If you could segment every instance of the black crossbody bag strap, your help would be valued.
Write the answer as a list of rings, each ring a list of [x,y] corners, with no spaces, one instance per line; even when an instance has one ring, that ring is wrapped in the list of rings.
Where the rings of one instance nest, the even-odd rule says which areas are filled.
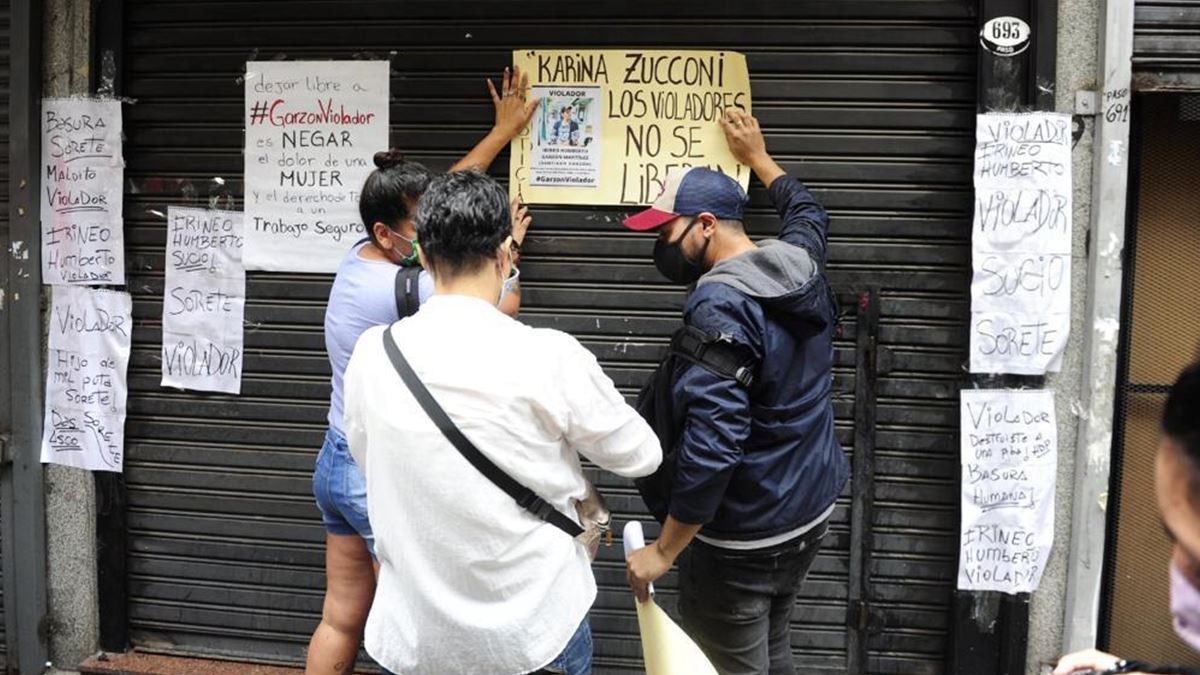
[[[394,292],[398,318],[402,319],[415,314],[419,308],[420,303],[419,296],[419,275],[422,268],[418,266],[400,267],[395,276],[395,287]]]
[[[556,527],[572,537],[576,537],[584,532],[581,526],[560,512],[530,489],[521,484],[496,465],[466,438],[437,402],[403,355],[391,334],[391,326],[384,330],[383,339],[385,350],[395,369],[418,402],[442,433],[472,466],[512,498],[520,506],[542,520]]]

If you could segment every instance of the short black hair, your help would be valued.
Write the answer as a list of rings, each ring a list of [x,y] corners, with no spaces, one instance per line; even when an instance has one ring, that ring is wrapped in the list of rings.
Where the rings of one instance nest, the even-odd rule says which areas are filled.
[[[401,151],[394,149],[375,153],[373,160],[377,168],[369,175],[364,183],[359,202],[360,216],[370,238],[377,244],[373,228],[374,222],[381,222],[392,229],[411,216],[410,204],[415,206],[428,187],[433,175],[431,171],[420,163],[408,160]]]
[[[433,274],[443,273],[451,276],[475,271],[494,257],[501,244],[513,232],[507,193],[501,185],[484,173],[474,170],[444,174],[433,179],[423,197],[416,218],[416,226],[421,245],[423,261]]]
[[[1163,433],[1179,444],[1185,454],[1192,462],[1194,467],[1200,468],[1200,361],[1184,370],[1170,389],[1164,409],[1162,423]]]

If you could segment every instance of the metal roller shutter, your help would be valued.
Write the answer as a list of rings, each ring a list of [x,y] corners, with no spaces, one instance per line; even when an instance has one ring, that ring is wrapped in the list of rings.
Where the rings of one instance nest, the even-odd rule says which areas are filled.
[[[9,124],[10,60],[11,56],[10,43],[10,4],[8,0],[0,0],[0,187],[0,227],[0,242],[7,242],[9,238],[9,196],[8,192],[9,180]],[[7,657],[7,644],[4,596],[4,566],[7,561],[0,559],[0,672],[5,672]],[[4,508],[0,507],[0,518],[5,517]],[[5,298],[0,293],[0,308]],[[0,551],[6,550],[0,541]],[[0,534],[5,529],[0,523]],[[0,505],[6,502],[5,498],[0,500]]]
[[[1135,72],[1135,87],[1139,89],[1158,89],[1185,84],[1194,89],[1200,86],[1200,0],[1136,0],[1133,67]]]
[[[127,224],[135,323],[127,432],[130,623],[136,645],[179,652],[236,653],[263,659],[297,659],[319,616],[323,589],[321,527],[310,494],[310,473],[324,426],[329,384],[321,328],[330,277],[255,273],[248,276],[245,378],[241,397],[181,393],[158,388],[165,206],[205,201],[219,177],[240,198],[243,138],[240,75],[247,59],[385,57],[393,51],[393,143],[434,167],[446,167],[484,133],[492,115],[481,83],[507,65],[512,47],[693,47],[734,49],[748,54],[756,109],[784,166],[811,184],[833,214],[830,273],[839,290],[882,289],[875,451],[869,600],[883,628],[868,639],[870,672],[942,673],[957,546],[957,393],[965,358],[971,196],[970,171],[975,105],[974,14],[972,2],[659,2],[219,2],[126,0],[122,70],[127,106]],[[659,356],[682,308],[683,294],[662,282],[650,261],[651,240],[623,232],[615,209],[538,207],[522,270],[526,322],[568,330],[593,349],[618,385],[631,396]],[[793,646],[806,672],[847,672],[850,493],[846,493],[794,617]],[[599,672],[637,671],[641,650],[620,554],[614,547],[595,565],[601,592],[592,615]],[[842,443],[854,447],[856,325],[850,320],[839,345],[835,389]],[[639,500],[627,482],[602,478],[621,520],[643,513]],[[770,235],[778,225],[758,186],[748,225],[755,235]],[[662,583],[664,603],[672,604],[673,576]],[[503,157],[493,172],[507,176]]]

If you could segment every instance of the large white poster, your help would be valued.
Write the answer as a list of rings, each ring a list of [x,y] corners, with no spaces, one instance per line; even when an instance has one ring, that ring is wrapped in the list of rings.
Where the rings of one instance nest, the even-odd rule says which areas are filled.
[[[131,297],[128,293],[74,286],[54,286],[50,318],[45,415],[41,454],[41,461],[86,469],[120,472],[123,468],[124,434],[131,327]]]
[[[1038,375],[1059,370],[1068,335],[1069,321],[1072,226],[1071,123],[1069,115],[1046,113],[990,113],[977,116],[977,140],[974,170],[975,204],[972,244],[973,258],[971,345],[971,372]]]
[[[246,241],[244,255],[245,269],[333,273],[350,245],[366,233],[358,215],[358,199],[364,181],[374,168],[372,155],[389,147],[389,62],[381,61],[271,62],[248,62],[245,83],[245,121],[244,186]]]
[[[162,386],[240,394],[243,353],[243,327],[245,296],[245,274],[242,266],[243,222],[242,213],[218,210],[170,207],[168,211],[167,248],[162,321]]]
[[[962,504],[958,588],[964,590],[987,590],[1011,593],[1030,592],[1037,588],[1051,550],[1054,528],[1054,505],[1057,463],[1057,432],[1052,392],[1039,390],[965,390],[961,392],[961,466]]]
[[[121,102],[114,100],[63,99],[44,99],[42,103],[41,128],[42,189],[40,211],[42,264],[42,279],[45,284],[120,285],[125,284],[125,269],[123,235],[123,170]]]

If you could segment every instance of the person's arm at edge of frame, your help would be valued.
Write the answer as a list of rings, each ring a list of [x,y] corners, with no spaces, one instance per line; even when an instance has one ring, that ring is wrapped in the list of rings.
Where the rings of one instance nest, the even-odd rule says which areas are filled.
[[[502,88],[499,93],[491,80],[486,81],[495,109],[495,122],[488,134],[465,156],[450,168],[451,172],[475,169],[486,172],[501,151],[527,127],[540,102],[536,97],[527,101],[529,89],[528,74],[522,73],[518,67],[505,69],[502,81]]]

